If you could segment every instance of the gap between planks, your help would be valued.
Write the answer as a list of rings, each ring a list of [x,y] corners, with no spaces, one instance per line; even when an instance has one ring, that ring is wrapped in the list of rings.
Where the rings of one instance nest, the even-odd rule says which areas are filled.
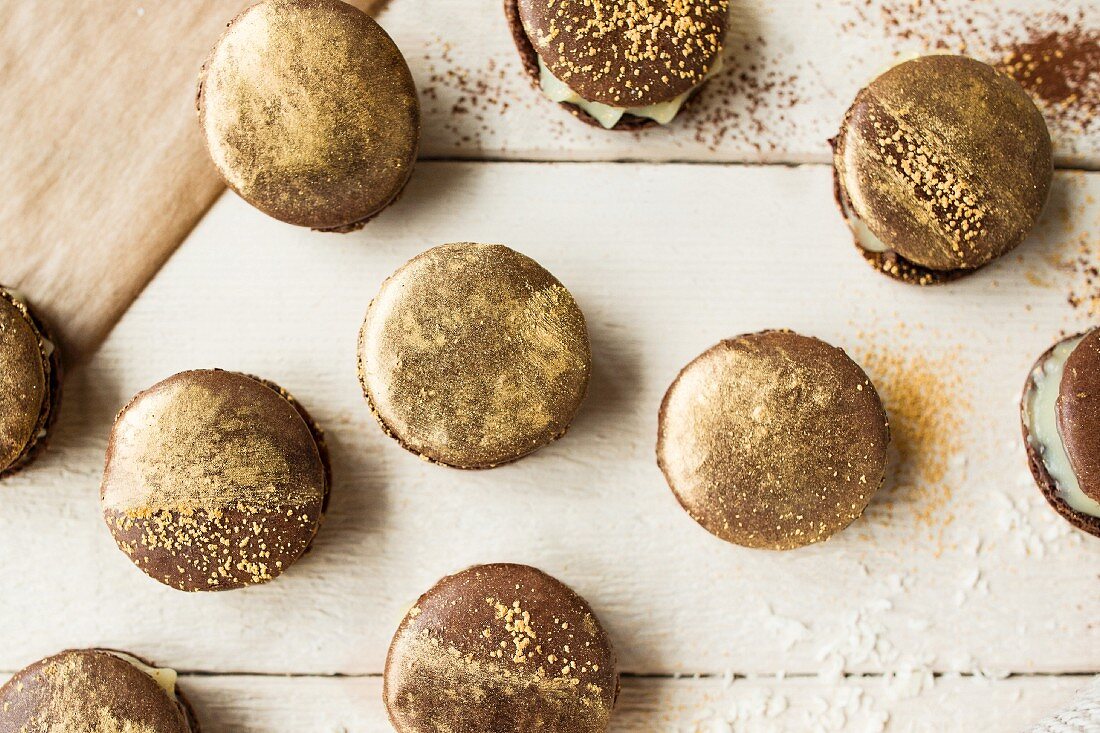
[[[781,168],[820,167],[828,167],[832,165],[831,159],[818,156],[794,156],[789,159],[757,161],[713,161],[683,158],[651,159],[626,157],[614,159],[580,158],[572,159],[551,159],[532,157],[500,156],[484,155],[465,157],[456,154],[455,156],[423,156],[418,159],[417,164],[431,163],[452,164],[528,164],[551,165],[627,165],[646,166],[679,165],[705,167],[754,168],[776,167]],[[1093,165],[1054,165],[1055,172],[1074,172],[1085,173],[1100,172],[1100,163]]]

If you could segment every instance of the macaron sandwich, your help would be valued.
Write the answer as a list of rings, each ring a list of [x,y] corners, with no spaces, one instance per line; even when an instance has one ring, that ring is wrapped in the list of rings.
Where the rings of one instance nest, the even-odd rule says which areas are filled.
[[[529,733],[536,730],[559,733],[602,733],[607,730],[619,690],[618,664],[609,638],[588,603],[560,581],[532,567],[513,564],[480,565],[441,579],[407,612],[391,643],[384,671],[384,700],[396,733],[437,733],[441,731],[476,731],[480,733]]]
[[[118,415],[109,440],[101,489],[102,514],[119,548],[144,572],[159,582],[183,591],[220,591],[263,583],[278,577],[309,548],[323,518],[332,481],[323,433],[300,404],[277,385],[245,374],[218,370],[198,370],[179,373],[138,394]]]
[[[0,287],[0,478],[12,475],[29,465],[44,450],[58,413],[62,375],[59,353],[44,324],[34,313],[26,299],[16,291]]]
[[[729,0],[505,0],[505,13],[527,74],[546,96],[586,123],[612,130],[636,130],[670,123],[687,101],[720,69],[729,13]]]
[[[1100,397],[1100,329],[1062,339],[1040,357],[1027,377],[1021,403],[1022,430],[1030,468],[1040,490],[1050,505],[1071,524],[1096,537],[1100,537]]]
[[[107,649],[84,649],[66,651],[37,662],[16,673],[0,690],[0,733],[199,733],[199,726],[191,707],[176,684],[176,673],[169,669],[159,668],[131,654]]]
[[[410,176],[419,146],[420,115],[416,89],[404,57],[387,33],[368,15],[341,0],[265,0],[238,14],[211,52],[199,77],[197,103],[200,126],[212,159],[228,185],[252,205],[281,221],[322,230],[344,232],[359,228],[398,198]]]
[[[924,285],[946,282],[968,274],[1017,247],[1034,226],[1047,199],[1053,175],[1051,142],[1044,118],[1023,89],[1013,80],[985,64],[963,56],[942,55],[922,57],[894,66],[858,93],[833,141],[835,196],[863,257],[881,272],[902,281]]]
[[[886,414],[876,390],[864,372],[843,351],[820,340],[785,331],[764,331],[720,342],[687,365],[669,388],[660,407],[657,450],[658,463],[678,501],[694,520],[717,537],[744,547],[787,550],[827,539],[860,516],[885,479],[889,430]]]
[[[367,400],[382,429],[408,450],[429,461],[457,468],[489,468],[518,459],[564,435],[585,396],[591,368],[590,346],[584,316],[566,287],[535,261],[503,245],[457,243],[435,247],[412,259],[386,280],[369,307],[359,336],[358,373]]]

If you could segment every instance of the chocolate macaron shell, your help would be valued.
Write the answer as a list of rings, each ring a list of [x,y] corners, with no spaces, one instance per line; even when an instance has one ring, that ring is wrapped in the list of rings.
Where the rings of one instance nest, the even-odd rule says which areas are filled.
[[[864,372],[841,350],[819,340],[784,331],[764,331],[721,342],[685,366],[666,394],[659,414],[657,461],[677,499],[692,518],[717,537],[746,547],[785,550],[825,540],[859,517],[885,478],[889,437],[887,417],[876,391]]]
[[[438,246],[412,259],[386,280],[369,308],[360,332],[358,366],[360,380],[371,409],[386,433],[426,460],[458,468],[488,468],[520,458],[564,435],[583,399],[589,379],[591,358],[585,318],[567,289],[535,261],[504,246],[460,243]]]
[[[54,345],[44,324],[33,313],[27,303],[11,291],[0,287],[0,478],[12,475],[30,464],[46,446],[50,432],[58,414],[61,389],[61,366],[58,349]]]
[[[396,199],[411,175],[419,144],[420,112],[415,85],[404,57],[387,33],[367,14],[339,0],[265,0],[238,14],[211,52],[200,74],[197,104],[200,122],[211,156],[229,186],[255,207],[282,221],[321,230],[348,231],[359,227]]]
[[[875,79],[856,96],[835,142],[834,165],[850,211],[880,240],[904,261],[938,272],[976,269],[1017,246],[1034,226],[1046,202],[1053,174],[1051,141],[1042,115],[1019,85],[987,65],[963,56],[927,56],[899,64]]]
[[[1039,446],[1032,438],[1027,419],[1027,405],[1028,395],[1033,383],[1033,375],[1053,353],[1060,342],[1053,345],[1038,358],[1030,371],[1023,390],[1021,400],[1021,430],[1026,451],[1029,469],[1041,493],[1051,507],[1070,524],[1087,533],[1100,538],[1100,518],[1080,512],[1071,507],[1059,493],[1055,479],[1051,476],[1043,460]]]
[[[585,99],[618,107],[638,107],[668,101],[697,87],[719,60],[728,21],[728,0],[699,0],[640,2],[625,0],[518,0],[518,14],[527,39],[550,72]]]
[[[431,733],[442,730],[467,730],[482,733],[525,733],[536,730],[557,733],[601,733],[607,729],[619,689],[616,657],[609,639],[589,605],[566,585],[532,567],[510,564],[480,565],[442,579],[408,611],[392,641],[385,668],[384,696],[390,719],[398,733]]]
[[[508,23],[524,69],[534,87],[538,89],[540,75],[537,52],[529,39],[520,19],[518,0],[504,0],[505,15]],[[627,113],[610,130],[615,131],[638,131],[660,125],[657,121],[649,118],[635,116]],[[577,105],[560,102],[559,106],[582,122],[600,129],[606,129],[594,118]],[[690,98],[685,106],[690,103]]]
[[[1093,330],[1083,337],[1067,359],[1060,384],[1056,410],[1059,431],[1074,473],[1078,479],[1081,491],[1092,500],[1100,501],[1100,330]]]
[[[269,581],[281,574],[308,549],[321,523],[329,492],[330,476],[322,433],[296,401],[275,385],[237,372],[199,370],[178,374],[137,395],[119,415],[109,441],[101,495],[105,520],[119,547],[149,576],[176,589],[187,591],[228,590]]]
[[[906,259],[893,250],[880,252],[865,249],[856,238],[856,246],[861,257],[876,270],[894,279],[907,283],[925,286],[946,284],[965,276],[974,271],[965,269],[935,270],[919,265]],[[841,185],[837,168],[834,165],[833,174],[834,199],[842,211],[852,211],[852,205]],[[836,148],[836,138],[830,140],[835,154]]]
[[[187,704],[180,699],[174,699],[150,676],[129,662],[106,650],[89,649],[66,651],[35,663],[19,672],[0,688],[0,733],[27,733],[31,731],[63,731],[67,733],[100,733],[116,731],[130,733],[199,733]]]

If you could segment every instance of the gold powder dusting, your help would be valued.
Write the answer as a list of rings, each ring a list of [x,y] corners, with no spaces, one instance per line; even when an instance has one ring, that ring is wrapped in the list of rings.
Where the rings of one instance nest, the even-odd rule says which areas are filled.
[[[386,702],[399,730],[475,730],[491,733],[519,730],[556,730],[595,733],[606,729],[617,692],[615,664],[606,638],[586,607],[572,592],[549,577],[520,566],[482,566],[445,579],[418,602],[415,614],[410,613],[395,637],[386,666]]]
[[[820,341],[783,331],[748,335],[718,344],[686,367],[669,390],[662,405],[658,443],[658,460],[671,487],[689,514],[713,534],[744,546],[786,550],[826,539],[858,518],[883,480],[889,434],[886,417],[872,383],[843,352]]]
[[[318,502],[268,506],[251,506],[243,503],[217,511],[198,510],[160,511],[138,517],[108,510],[105,516],[119,547],[147,574],[165,584],[181,590],[221,590],[271,581],[304,551],[320,520]]]
[[[201,79],[200,114],[211,155],[229,185],[250,202],[273,216],[293,223],[322,228],[340,227],[365,219],[384,206],[401,190],[411,171],[419,138],[419,108],[411,76],[400,52],[373,20],[351,6],[331,0],[267,0],[239,15],[213,51]]]
[[[984,64],[962,57],[934,56],[909,61],[886,72],[860,93],[846,118],[834,160],[840,183],[853,211],[881,241],[909,261],[936,271],[977,268],[1017,245],[1035,224],[1048,195],[1052,173],[1050,139],[1041,115],[1020,87]]]
[[[859,347],[859,360],[883,387],[884,402],[891,419],[893,443],[897,452],[880,506],[891,514],[901,511],[927,529],[932,540],[940,540],[944,529],[955,519],[952,511],[953,487],[957,477],[952,472],[962,457],[963,445],[959,437],[965,426],[971,406],[960,375],[958,354],[939,356],[922,349],[908,352],[882,348],[884,334],[860,334],[859,338],[871,345]]]
[[[16,463],[32,444],[45,421],[45,413],[48,409],[48,362],[43,354],[40,338],[24,307],[4,291],[0,289],[0,472]]]
[[[264,582],[278,575],[304,551],[317,529],[328,487],[327,470],[317,436],[287,396],[259,380],[233,372],[195,371],[178,374],[138,395],[120,415],[112,433],[101,492],[104,515],[120,548],[145,572],[163,583],[185,590],[219,590]]]
[[[105,652],[77,651],[59,654],[20,673],[2,691],[12,693],[3,697],[6,715],[0,719],[0,729],[9,730],[4,723],[18,725],[9,729],[14,733],[188,733],[189,727],[176,703],[168,698],[156,682],[124,661]]]
[[[635,106],[670,100],[701,83],[721,54],[729,9],[728,0],[527,0],[520,0],[520,14],[527,34],[539,55],[553,74],[587,99],[617,106]]]
[[[452,244],[434,248],[412,260],[387,280],[371,305],[360,335],[360,377],[372,407],[384,428],[410,449],[432,460],[458,467],[485,467],[518,458],[562,435],[576,412],[587,388],[590,366],[589,344],[584,317],[569,292],[536,262],[501,245]]]
[[[988,233],[983,224],[989,212],[981,201],[989,197],[969,181],[967,171],[963,170],[951,159],[936,152],[936,147],[921,131],[885,112],[869,111],[866,119],[875,132],[874,142],[877,146],[878,160],[903,181],[908,183],[916,200],[923,203],[923,222],[938,227],[959,263],[965,261],[964,246],[968,253],[976,250],[975,241]]]

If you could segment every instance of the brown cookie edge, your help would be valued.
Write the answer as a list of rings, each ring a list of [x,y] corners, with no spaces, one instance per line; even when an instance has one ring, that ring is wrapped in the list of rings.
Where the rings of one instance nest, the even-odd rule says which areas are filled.
[[[723,339],[709,347],[692,359],[680,369],[665,391],[658,412],[657,443],[655,449],[657,463],[668,488],[685,514],[691,519],[693,523],[709,535],[734,546],[751,550],[761,550],[777,552],[786,552],[826,542],[847,529],[858,520],[864,516],[874,497],[884,486],[889,472],[889,454],[883,471],[883,475],[875,489],[870,492],[868,502],[861,512],[849,522],[828,536],[807,543],[789,546],[745,545],[726,538],[712,532],[693,516],[678,491],[674,489],[660,448],[664,438],[664,425],[671,393],[682,377],[697,361],[701,359],[717,346],[723,343],[736,341],[747,336],[777,333],[804,336],[792,329],[776,328],[745,333],[729,338]],[[857,362],[843,349],[820,339],[816,339],[829,346],[839,350],[859,368],[877,396],[882,418],[886,427],[886,441],[888,446],[893,436],[888,415],[878,390],[862,365]]]
[[[1029,370],[1025,380],[1019,404],[1021,431],[1030,471],[1037,486],[1049,505],[1064,519],[1078,529],[1100,539],[1100,517],[1095,517],[1076,511],[1065,502],[1057,493],[1055,482],[1048,472],[1036,447],[1031,444],[1029,431],[1026,418],[1026,402],[1034,371],[1043,364],[1057,346],[1066,340],[1085,335],[1082,333],[1061,338],[1040,355]]]
[[[35,430],[35,436],[42,431],[46,431],[42,437],[34,437],[15,461],[0,471],[0,480],[13,476],[30,466],[48,447],[60,408],[62,384],[64,376],[59,344],[46,324],[37,315],[29,303],[20,304],[16,302],[6,289],[0,286],[0,296],[12,303],[26,316],[38,339],[40,354],[49,373],[47,385],[49,392],[49,398],[43,402]],[[52,353],[46,354],[45,341],[49,341],[53,346]]]
[[[518,11],[518,0],[504,0],[504,11],[516,48],[519,53],[524,71],[535,88],[539,89],[538,55],[523,28]],[[599,129],[617,132],[635,132],[660,126],[656,120],[626,114],[611,128],[606,128],[594,118],[578,106],[561,102],[558,105],[580,121]]]

